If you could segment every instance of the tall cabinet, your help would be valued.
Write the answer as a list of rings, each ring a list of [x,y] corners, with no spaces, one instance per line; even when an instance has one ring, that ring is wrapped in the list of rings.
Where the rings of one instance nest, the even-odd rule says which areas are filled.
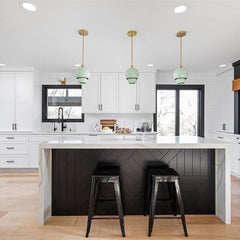
[[[0,104],[1,118],[0,131],[13,131],[17,130],[24,131],[28,131],[32,130],[32,111],[33,89],[33,72],[0,72],[0,80],[1,84],[0,93]]]

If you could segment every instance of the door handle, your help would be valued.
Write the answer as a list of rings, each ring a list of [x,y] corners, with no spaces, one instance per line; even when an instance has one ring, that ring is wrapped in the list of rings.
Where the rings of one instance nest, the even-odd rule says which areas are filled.
[[[14,163],[16,161],[12,160],[8,160],[5,162],[10,163]]]
[[[5,137],[10,140],[10,139],[14,139],[14,137]]]
[[[6,147],[7,150],[14,150],[16,148],[12,147]]]

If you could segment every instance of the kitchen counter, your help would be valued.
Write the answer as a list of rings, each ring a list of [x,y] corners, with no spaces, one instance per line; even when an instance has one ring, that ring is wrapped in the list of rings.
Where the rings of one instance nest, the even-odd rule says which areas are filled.
[[[179,172],[182,180],[182,190],[186,214],[215,214],[224,222],[228,224],[231,223],[231,201],[229,145],[221,141],[207,139],[195,137],[166,137],[146,135],[141,137],[128,135],[126,136],[113,135],[109,136],[100,135],[98,136],[63,136],[47,142],[40,143],[39,185],[40,197],[39,221],[42,226],[51,216],[58,215],[86,215],[88,206],[91,177],[92,172],[101,161],[113,162],[120,166],[121,177],[123,184],[123,201],[126,210],[126,214],[142,214],[142,209],[144,190],[144,173],[148,164],[154,161],[155,163],[164,162]],[[165,208],[158,210],[164,214],[170,214]],[[103,214],[109,213],[112,211],[105,206]]]

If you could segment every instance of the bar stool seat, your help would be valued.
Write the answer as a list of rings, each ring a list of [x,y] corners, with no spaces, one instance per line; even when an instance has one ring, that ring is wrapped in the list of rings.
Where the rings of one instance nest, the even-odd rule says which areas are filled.
[[[89,235],[90,230],[91,226],[91,221],[95,219],[119,219],[120,223],[121,233],[122,231],[122,237],[125,237],[124,219],[123,218],[124,216],[122,202],[121,198],[120,181],[120,172],[118,167],[98,167],[94,172],[92,176],[91,188],[90,197],[89,207],[88,220],[87,226],[86,237],[90,236]],[[99,185],[100,183],[109,184],[113,184],[114,188],[118,212],[118,216],[117,218],[111,217],[94,217],[95,213],[97,199],[98,195]],[[103,200],[106,201],[113,201],[111,200]]]
[[[180,177],[179,175],[174,169],[170,168],[149,168],[147,174],[151,176],[151,189],[147,191],[150,192],[151,197],[150,198],[148,209],[150,209],[149,214],[149,225],[148,236],[151,237],[152,231],[153,229],[154,219],[161,219],[168,218],[166,219],[172,218],[176,219],[177,218],[182,220],[182,222],[184,233],[186,237],[188,236],[186,224],[183,204],[181,194],[179,183],[179,179]],[[176,199],[177,197],[177,202],[178,204],[181,217],[155,217],[158,190],[160,182],[161,183],[165,183],[167,184],[173,211],[174,215],[178,214],[177,213],[176,208]]]

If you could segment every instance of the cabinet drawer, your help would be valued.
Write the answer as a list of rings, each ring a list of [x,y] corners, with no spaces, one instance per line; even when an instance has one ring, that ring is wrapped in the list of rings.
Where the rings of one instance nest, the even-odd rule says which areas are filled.
[[[4,143],[9,142],[24,142],[28,141],[28,136],[22,135],[18,136],[20,135],[0,135],[0,142],[6,142]]]
[[[28,154],[28,143],[14,143],[8,142],[10,143],[0,143],[0,154]]]
[[[0,157],[0,168],[27,168],[28,166],[28,157]]]
[[[32,142],[41,142],[48,141],[52,139],[54,139],[54,135],[49,136],[47,135],[36,135],[34,136],[35,135],[31,136],[30,137],[29,141]]]

